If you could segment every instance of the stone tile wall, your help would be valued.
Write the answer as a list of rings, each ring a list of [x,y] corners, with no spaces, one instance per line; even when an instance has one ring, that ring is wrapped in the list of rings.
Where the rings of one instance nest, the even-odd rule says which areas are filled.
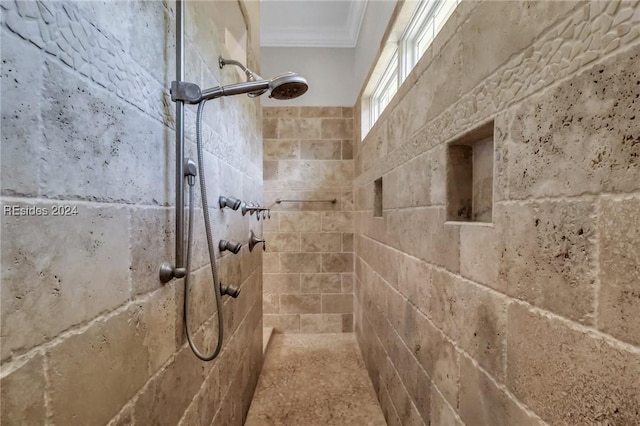
[[[242,425],[262,364],[262,254],[244,249],[239,256],[216,254],[222,280],[242,287],[240,298],[224,302],[225,332],[224,349],[217,361],[203,364],[190,351],[183,332],[183,281],[175,281],[163,286],[157,278],[160,262],[174,260],[174,106],[168,94],[169,81],[175,79],[175,2],[146,1],[104,2],[3,1],[0,27],[2,47],[2,167],[1,418],[2,425],[121,425]],[[215,237],[245,241],[253,223],[234,212],[218,210],[214,200],[222,193],[259,201],[262,196],[261,109],[257,100],[239,97],[209,102],[204,123],[206,170]],[[186,2],[186,79],[206,87],[236,82],[235,70],[218,70],[217,55],[226,53],[209,2]],[[209,349],[216,341],[216,322],[200,202],[197,195],[192,318],[198,344]],[[249,66],[258,64],[255,35],[257,4],[242,4],[249,19]],[[187,106],[187,153],[195,159],[195,107]],[[4,210],[13,206],[34,209],[19,217]]]
[[[331,107],[269,107],[264,109],[263,127],[264,143],[264,203],[273,208],[272,219],[264,222],[264,235],[267,241],[267,249],[264,258],[264,324],[279,332],[328,333],[353,331],[353,195],[352,188],[353,170],[352,149],[353,121],[351,108]],[[301,200],[336,199],[336,204],[301,202],[276,204],[277,199]]]
[[[364,141],[355,143],[355,327],[367,366],[389,425],[457,424],[480,425],[602,424],[640,424],[640,297],[640,136],[640,2],[515,2],[462,2]],[[490,225],[446,223],[447,143],[494,120],[493,220]],[[383,218],[374,218],[374,181],[383,177]],[[357,141],[361,105],[356,104],[354,115]]]

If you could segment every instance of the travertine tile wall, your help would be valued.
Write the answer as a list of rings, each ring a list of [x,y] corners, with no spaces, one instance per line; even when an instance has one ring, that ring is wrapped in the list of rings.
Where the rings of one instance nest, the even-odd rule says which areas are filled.
[[[462,2],[363,143],[355,143],[355,327],[366,363],[390,425],[640,424],[640,228],[640,2],[482,2]],[[446,224],[446,143],[492,120],[494,124],[493,225]],[[373,218],[374,180],[383,178],[383,218]],[[361,107],[357,103],[354,115],[357,122]]]
[[[155,1],[96,2],[2,1],[2,189],[1,424],[6,425],[177,425],[242,425],[262,364],[262,256],[260,252],[225,255],[218,261],[222,280],[242,287],[240,298],[224,302],[225,348],[216,362],[202,363],[190,352],[183,333],[183,281],[175,281],[163,286],[158,280],[158,266],[174,257],[174,107],[168,95],[169,82],[175,78],[175,3]],[[262,196],[262,166],[261,109],[257,100],[238,97],[209,102],[204,127],[208,187],[216,238],[245,239],[253,223],[235,212],[219,211],[214,203],[220,192],[258,201]],[[218,70],[217,56],[225,52],[210,2],[186,2],[186,79],[206,87],[237,81],[234,70]],[[192,315],[198,344],[209,347],[216,342],[216,323],[200,207],[197,212]],[[242,4],[249,26],[249,66],[257,66],[257,3]],[[195,107],[187,108],[187,152],[195,159],[194,134]],[[6,206],[47,209],[49,215],[34,212],[21,216],[6,214]],[[78,215],[58,216],[53,209],[66,205]]]
[[[264,233],[267,243],[264,258],[264,325],[280,332],[320,333],[325,332],[353,332],[353,162],[352,158],[353,108],[331,107],[266,107],[263,112],[264,158],[264,203],[273,208],[272,219],[264,222]],[[276,199],[301,200],[315,200],[336,199],[336,203],[275,203]]]

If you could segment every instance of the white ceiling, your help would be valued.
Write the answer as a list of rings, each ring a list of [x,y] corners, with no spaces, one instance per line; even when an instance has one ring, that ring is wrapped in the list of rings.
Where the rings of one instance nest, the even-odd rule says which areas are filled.
[[[358,37],[368,0],[337,1],[333,0],[261,0],[261,45],[265,47],[330,47],[353,48],[357,45]]]

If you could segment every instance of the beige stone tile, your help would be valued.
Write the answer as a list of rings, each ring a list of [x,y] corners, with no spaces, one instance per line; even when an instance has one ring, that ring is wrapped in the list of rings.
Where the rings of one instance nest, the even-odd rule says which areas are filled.
[[[354,315],[349,313],[350,314],[342,314],[342,332],[345,333],[350,333],[354,331]]]
[[[142,386],[150,376],[148,371],[149,353],[143,343],[144,339],[143,327],[132,327],[137,321],[132,311],[128,310],[117,315],[104,322],[96,323],[82,334],[71,336],[49,351],[50,385],[52,390],[50,402],[53,413],[53,420],[58,424],[74,424],[75,419],[81,418],[85,423],[106,424]],[[84,396],[78,398],[78,389],[83,389]],[[79,370],[78,365],[84,366]],[[117,388],[119,392],[112,392]]]
[[[507,359],[507,385],[518,398],[549,424],[584,424],[600,419],[611,424],[636,424],[640,422],[640,414],[637,409],[640,405],[640,359],[637,352],[629,352],[600,338],[579,330],[570,329],[565,323],[530,311],[520,304],[511,304],[509,308]]]
[[[295,273],[279,274],[263,273],[263,289],[264,293],[295,293],[300,292],[300,274]]]
[[[402,424],[400,419],[396,411],[386,386],[381,386],[379,399],[382,410],[384,414],[385,419],[388,426],[401,426]]]
[[[280,253],[262,253],[263,263],[263,273],[276,273],[280,272]]]
[[[300,108],[296,107],[263,107],[263,114],[264,118],[289,118],[298,117],[300,114]]]
[[[600,285],[598,309],[598,328],[605,332],[618,338],[636,345],[640,345],[640,324],[632,318],[640,318],[640,249],[640,231],[638,225],[640,214],[640,198],[617,200],[602,198],[600,202],[598,224],[600,236],[599,264],[600,276]]]
[[[144,332],[143,344],[148,350],[149,355],[148,364],[148,370],[150,374],[158,370],[175,352],[183,342],[183,321],[182,316],[183,294],[183,288],[179,287],[179,301],[176,295],[176,287],[168,286],[161,291],[155,293],[143,303],[137,305],[134,312],[137,323],[142,325]],[[189,305],[193,308],[194,304],[199,313],[205,310],[202,305],[213,305],[213,298],[205,298]],[[204,283],[194,283],[211,290],[211,281]],[[204,294],[201,289],[195,294]],[[213,308],[209,307],[209,312],[213,312]]]
[[[280,313],[287,314],[316,313],[321,313],[321,299],[319,294],[280,294]]]
[[[352,140],[344,139],[346,140],[342,140],[341,153],[341,158],[344,160],[351,160],[354,158],[353,151],[354,151],[353,146],[353,142]]]
[[[533,203],[522,205],[508,205],[496,210],[504,230],[502,234],[504,241],[500,257],[499,288],[506,293],[585,324],[592,324],[594,319],[594,308],[596,253],[595,236],[596,228],[594,203],[589,201],[551,202]]]
[[[262,131],[262,135],[264,139],[269,139],[278,138],[278,134],[277,130],[278,120],[270,118],[263,119]]]
[[[135,403],[135,419],[142,419],[151,424],[177,424],[180,418],[198,391],[204,379],[206,364],[199,362],[194,362],[194,356],[189,347],[184,347],[176,356],[170,368],[164,370],[150,381],[140,394]],[[97,404],[93,404],[86,408],[95,410]],[[111,388],[104,386],[105,391]],[[105,385],[103,380],[99,385]]]
[[[279,161],[263,161],[263,180],[277,180],[279,177]]]
[[[398,276],[398,272],[399,252],[388,246],[372,240],[366,240],[360,252],[363,259],[386,281],[395,288],[397,288]]]
[[[54,216],[53,209],[62,205],[53,202],[41,203],[11,203],[22,208],[47,209],[48,216],[2,216],[2,294],[0,312],[3,330],[12,330],[9,334],[3,335],[1,358],[6,359],[12,351],[21,352],[52,338],[62,331],[95,317],[102,312],[113,309],[122,304],[129,298],[129,214],[127,209],[119,207],[89,207],[85,205],[66,204],[77,208],[77,216]],[[150,256],[135,256],[136,268],[145,269],[149,264]],[[149,280],[139,283],[142,289],[152,285]],[[152,270],[153,276],[157,277],[158,262]],[[162,254],[164,249],[159,249],[155,256]]]
[[[353,212],[322,212],[322,231],[329,232],[353,232],[354,227],[353,218]]]
[[[352,252],[354,247],[354,234],[352,233],[343,233],[342,236],[342,251],[345,252]]]
[[[355,276],[353,273],[342,273],[341,276],[341,292],[344,293],[353,293]]]
[[[266,252],[299,252],[301,247],[300,244],[300,234],[296,233],[264,233],[263,239],[266,239]]]
[[[321,137],[321,120],[319,119],[300,118],[298,119],[283,118],[278,120],[277,126],[278,130],[278,137],[281,139],[317,139]]]
[[[382,176],[382,199],[383,211],[386,210],[399,207],[400,203],[399,193],[400,189],[399,177],[400,173],[400,167],[398,167]],[[373,208],[374,201],[373,198],[373,184],[369,191],[371,199],[366,203],[368,208]]]
[[[342,107],[300,107],[300,116],[310,118],[323,118],[338,117],[342,117]]]
[[[279,314],[279,300],[280,294],[271,294],[265,293],[263,296],[263,314]]]
[[[265,160],[281,160],[298,159],[300,156],[300,143],[298,140],[276,139],[265,139],[264,142],[263,154]]]
[[[423,313],[428,313],[431,303],[431,299],[433,291],[432,286],[432,268],[427,263],[420,260],[403,254],[398,254],[398,291]]]
[[[430,181],[431,167],[430,154],[426,153],[412,159],[398,168],[398,177],[399,181],[397,198],[399,207],[405,207],[426,206],[430,205],[430,195],[431,185]]]
[[[276,211],[271,211],[271,218],[266,220],[262,222],[262,228],[264,233],[275,233],[279,232],[279,213]],[[273,203],[267,203],[265,199],[265,205],[269,206]]]
[[[456,405],[458,400],[459,382],[463,380],[459,375],[459,355],[455,348],[431,323],[424,315],[419,312],[414,311],[413,315],[414,319],[409,332],[412,336],[412,342],[408,343],[413,353],[422,367],[429,376],[440,391],[450,403]]]
[[[341,210],[346,211],[353,211],[354,209],[354,193],[351,191],[346,191],[341,194]]]
[[[353,272],[353,253],[323,253],[322,256],[322,272]]]
[[[524,426],[529,425],[541,426],[545,423],[528,414],[517,404],[515,399],[499,388],[493,380],[478,368],[471,359],[465,356],[461,356],[460,379],[460,415],[465,424],[470,426],[491,425],[499,426],[520,425]]]
[[[337,293],[341,292],[341,275],[336,273],[318,273],[316,274],[301,274],[301,285],[300,293]]]
[[[518,7],[517,4],[497,2],[479,4],[462,27],[461,31],[463,43],[461,52],[462,64],[461,72],[465,77],[461,87],[464,94],[475,86],[514,54],[533,44],[536,38],[544,29],[532,22],[553,22],[574,8],[575,2],[542,2],[527,8]],[[493,22],[495,16],[503,16],[506,22],[523,22],[518,27],[518,31],[513,31],[512,27],[505,25],[493,25],[488,23]]]
[[[406,253],[439,266],[442,266],[455,273],[459,270],[459,226],[455,225],[445,224],[445,210],[441,206],[431,208],[417,208],[392,211],[388,214],[389,220],[387,227],[392,230],[397,241],[397,248]]]
[[[161,209],[132,209],[130,213],[131,233],[130,239],[131,251],[131,276],[134,294],[143,294],[158,288],[162,285],[157,277],[159,250],[163,260],[172,260],[174,247],[173,235],[175,227],[173,223],[173,211]],[[148,250],[151,246],[155,250]]]
[[[40,354],[27,361],[24,365],[2,378],[0,382],[1,395],[0,404],[1,409],[0,414],[1,423],[8,425],[44,425],[46,421],[45,398],[45,383],[43,358]]]
[[[353,120],[349,119],[328,118],[321,120],[321,134],[323,139],[348,139],[352,138],[353,134]]]
[[[322,294],[322,313],[353,313],[353,294]]]
[[[117,416],[110,420],[107,426],[129,426],[135,424],[134,415],[134,406],[130,403],[120,411]]]
[[[446,403],[440,394],[436,391],[432,389],[431,394],[431,405],[430,409],[431,413],[431,424],[447,426],[462,426],[464,425],[450,405]]]
[[[338,252],[342,251],[342,233],[300,233],[301,243],[301,247],[300,251],[305,252]]]
[[[430,181],[431,185],[430,192],[430,201],[431,205],[440,205],[442,206],[446,204],[446,194],[447,148],[445,144],[441,144],[430,151]]]
[[[354,117],[354,108],[348,107],[342,107],[342,117],[346,118],[350,118]]]
[[[304,168],[304,162],[297,160],[279,160],[278,163],[278,180],[287,181],[298,181],[303,180],[306,178],[303,174]]]
[[[300,332],[300,315],[292,314],[287,314],[285,315],[281,314],[277,315],[269,314],[265,314],[263,321],[264,327],[272,327],[276,332],[281,333],[285,333],[289,332],[298,333]]]
[[[343,332],[343,322],[342,315],[338,314],[301,314],[300,323],[300,329],[301,333],[339,333]]]
[[[417,411],[414,407],[400,376],[389,359],[387,359],[387,364],[384,379],[385,388],[387,389],[390,398],[401,425],[411,425],[424,424]],[[404,369],[407,366],[403,365],[400,369]]]
[[[460,269],[461,275],[474,281],[488,286],[494,288],[499,288],[498,281],[500,258],[502,254],[502,244],[503,238],[501,226],[491,227],[478,226],[472,224],[460,226]]]
[[[321,212],[282,212],[279,214],[280,224],[280,232],[317,232],[321,230]]]
[[[304,273],[315,272],[321,272],[322,266],[322,255],[314,253],[282,253],[280,256],[280,272],[300,272]]]
[[[595,194],[602,192],[631,192],[640,188],[640,163],[637,159],[640,154],[640,146],[637,142],[637,120],[631,120],[628,114],[638,114],[637,97],[627,89],[637,84],[637,75],[629,72],[640,57],[640,47],[631,50],[610,58],[576,76],[529,99],[512,113],[508,139],[508,166],[509,198],[544,197]]]
[[[321,160],[340,160],[342,157],[341,153],[342,147],[342,142],[339,140],[302,140],[300,143],[300,158],[304,159]]]
[[[455,276],[439,271],[433,271],[433,295],[429,312],[429,316],[436,326],[440,328],[458,345],[477,360],[479,364],[499,380],[504,380],[504,347],[506,343],[506,317],[507,299],[481,287],[463,281]]]

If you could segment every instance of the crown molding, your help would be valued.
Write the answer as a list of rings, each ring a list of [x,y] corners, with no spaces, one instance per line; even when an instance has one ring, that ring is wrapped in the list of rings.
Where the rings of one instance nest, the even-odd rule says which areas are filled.
[[[278,28],[271,29],[267,29],[263,27],[261,35],[261,46],[268,47],[320,47],[351,48],[356,47],[367,4],[366,0],[350,1],[345,25],[341,26],[329,25],[319,26],[311,28],[307,26],[282,26]]]

